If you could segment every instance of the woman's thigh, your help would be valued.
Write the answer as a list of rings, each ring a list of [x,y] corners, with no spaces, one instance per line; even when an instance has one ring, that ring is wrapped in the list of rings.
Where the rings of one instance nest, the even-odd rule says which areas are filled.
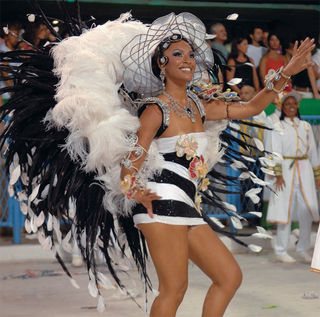
[[[152,223],[150,224],[141,224],[137,226],[143,234],[147,242],[150,254],[157,272],[159,280],[160,292],[162,286],[167,288],[173,286],[182,287],[181,284],[187,283],[188,265],[188,226],[171,225],[159,223]]]
[[[241,271],[239,266],[234,257],[217,235],[208,225],[202,225],[191,228],[188,234],[189,248],[189,255],[191,260],[215,283],[222,284],[229,280],[238,279],[241,283]]]

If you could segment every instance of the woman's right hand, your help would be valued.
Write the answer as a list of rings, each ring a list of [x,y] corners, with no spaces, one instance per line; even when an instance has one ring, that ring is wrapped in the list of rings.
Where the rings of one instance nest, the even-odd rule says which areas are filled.
[[[283,176],[276,176],[276,181],[275,186],[277,191],[281,191],[283,190],[285,186],[285,182]]]
[[[312,61],[308,61],[307,58],[310,54],[310,52],[314,49],[315,45],[314,43],[314,39],[306,38],[299,46],[297,41],[296,40],[293,50],[292,58],[290,60],[283,70],[284,74],[288,76],[292,76],[300,72],[306,68],[312,65]]]
[[[152,201],[161,199],[161,196],[160,196],[153,192],[149,189],[143,189],[137,191],[132,198],[138,203],[143,205],[147,210],[148,215],[152,218],[154,217],[152,205]]]

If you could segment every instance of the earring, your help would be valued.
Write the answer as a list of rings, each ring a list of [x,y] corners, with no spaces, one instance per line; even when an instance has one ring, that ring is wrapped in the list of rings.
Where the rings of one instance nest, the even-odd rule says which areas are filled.
[[[162,83],[163,89],[164,91],[165,87],[165,70],[163,69],[161,69],[160,73],[159,77],[160,75],[160,79]]]

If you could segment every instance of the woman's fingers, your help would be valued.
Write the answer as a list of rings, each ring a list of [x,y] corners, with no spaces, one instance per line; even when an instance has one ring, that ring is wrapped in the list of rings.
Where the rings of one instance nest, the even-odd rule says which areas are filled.
[[[305,55],[310,52],[311,52],[315,45],[314,44],[314,39],[312,39],[306,38],[299,47],[297,51],[298,55]]]

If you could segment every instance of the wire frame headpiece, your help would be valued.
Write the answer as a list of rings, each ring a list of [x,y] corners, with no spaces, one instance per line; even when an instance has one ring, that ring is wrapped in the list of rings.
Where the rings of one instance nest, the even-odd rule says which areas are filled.
[[[147,33],[138,35],[131,40],[123,49],[121,53],[121,60],[125,67],[123,83],[126,89],[130,92],[134,91],[146,97],[159,95],[163,88],[161,80],[152,72],[152,58],[158,47],[164,40],[169,39],[174,41],[175,36],[179,35],[184,39],[188,41],[194,50],[196,63],[196,68],[193,80],[195,82],[201,79],[203,72],[214,64],[214,60],[212,52],[205,39],[206,35],[206,29],[203,23],[197,17],[190,13],[182,13],[177,15],[171,13],[155,20],[149,27]],[[168,41],[168,44],[164,43],[167,47],[171,44]]]

